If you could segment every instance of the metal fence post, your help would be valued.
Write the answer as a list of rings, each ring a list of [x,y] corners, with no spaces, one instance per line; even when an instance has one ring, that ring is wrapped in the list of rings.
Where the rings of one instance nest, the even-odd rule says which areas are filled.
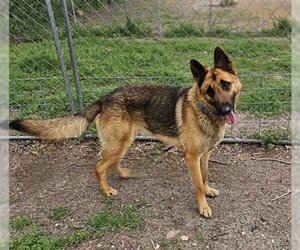
[[[258,131],[259,136],[263,135],[262,134],[262,118],[260,114],[258,120],[259,120]],[[260,92],[264,91],[263,90],[263,86],[261,81],[260,83]],[[262,113],[262,107],[261,102],[259,105],[260,113]]]
[[[77,21],[75,7],[74,2],[75,1],[71,0],[72,10],[73,17],[75,25],[77,25]]]
[[[46,0],[46,4],[50,20],[52,32],[55,43],[57,53],[60,65],[66,88],[69,104],[72,113],[74,114],[75,112],[75,107],[73,98],[70,86],[70,82],[68,76],[65,61],[64,63],[63,53],[60,42],[58,34],[58,32],[54,16],[53,8],[52,7],[51,0]]]
[[[128,4],[128,0],[125,0],[125,10],[126,22],[128,20],[129,16],[129,11]]]
[[[209,3],[209,32],[211,30],[212,26],[212,0],[210,0]]]
[[[67,38],[69,50],[70,57],[72,66],[73,74],[75,85],[77,96],[77,100],[80,111],[84,110],[83,109],[83,105],[82,94],[81,90],[79,77],[78,73],[78,69],[76,61],[73,43],[71,29],[69,20],[68,16],[68,12],[66,2],[65,0],[61,0],[61,6],[63,13],[64,23],[67,36]]]
[[[158,35],[161,36],[161,31],[160,16],[160,0],[156,0],[156,12],[157,16],[156,14],[157,22],[157,27]]]

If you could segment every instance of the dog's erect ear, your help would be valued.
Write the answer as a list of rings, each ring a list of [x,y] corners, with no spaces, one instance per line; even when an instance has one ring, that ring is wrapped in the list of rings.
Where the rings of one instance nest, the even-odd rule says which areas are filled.
[[[190,60],[190,66],[192,74],[194,78],[197,82],[199,87],[200,88],[204,80],[207,73],[208,72],[206,68],[196,60],[192,60],[194,59]]]
[[[216,47],[214,53],[214,60],[215,68],[220,68],[223,70],[228,72],[232,74],[236,74],[236,72],[233,64],[227,55],[222,48],[218,47]]]

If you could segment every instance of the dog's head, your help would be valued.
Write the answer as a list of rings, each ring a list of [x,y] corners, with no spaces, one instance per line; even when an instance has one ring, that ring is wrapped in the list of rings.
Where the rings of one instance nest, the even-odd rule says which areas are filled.
[[[238,77],[234,65],[222,48],[217,47],[214,52],[214,67],[206,68],[196,60],[191,60],[190,63],[191,70],[197,86],[199,103],[202,103],[207,109],[212,111],[216,114],[224,117],[226,122],[230,124],[235,123],[235,112],[236,106],[241,89],[242,85]]]

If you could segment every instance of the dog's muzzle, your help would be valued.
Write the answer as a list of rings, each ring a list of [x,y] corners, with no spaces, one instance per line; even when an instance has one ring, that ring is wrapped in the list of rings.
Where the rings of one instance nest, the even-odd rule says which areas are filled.
[[[229,114],[230,112],[231,114],[232,109],[232,105],[228,103],[220,105],[217,109],[220,114],[225,116]]]

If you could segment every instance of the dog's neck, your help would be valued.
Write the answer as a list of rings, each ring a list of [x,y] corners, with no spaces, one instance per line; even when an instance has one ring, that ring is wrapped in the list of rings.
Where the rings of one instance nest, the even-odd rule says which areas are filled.
[[[221,114],[219,112],[210,110],[211,109],[206,108],[203,102],[199,101],[198,103],[198,107],[200,108],[202,112],[210,116],[221,116]]]
[[[193,97],[194,101],[196,101],[197,105],[196,103],[197,108],[198,108],[205,114],[211,117],[217,118],[222,116],[221,115],[217,110],[216,110],[208,103],[207,102],[201,95],[199,90],[197,86],[197,84],[196,83],[193,87],[192,94],[193,92]]]

